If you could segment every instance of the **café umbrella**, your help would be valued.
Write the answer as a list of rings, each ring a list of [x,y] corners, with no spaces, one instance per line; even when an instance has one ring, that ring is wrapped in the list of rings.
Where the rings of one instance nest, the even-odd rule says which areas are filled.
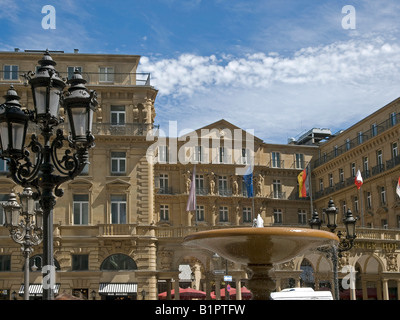
[[[184,288],[179,288],[179,294],[180,300],[184,300],[201,299],[205,299],[206,297],[206,293],[192,288],[188,288],[182,289]],[[163,292],[159,294],[158,293],[159,300],[163,300],[167,299],[167,292]],[[171,290],[171,299],[174,299],[175,294],[175,290]]]

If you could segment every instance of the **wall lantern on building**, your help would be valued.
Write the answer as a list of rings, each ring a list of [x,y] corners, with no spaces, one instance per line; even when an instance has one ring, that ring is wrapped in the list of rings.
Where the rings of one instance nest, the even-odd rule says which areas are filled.
[[[19,102],[20,99],[12,86],[5,96],[5,103],[0,106],[0,120],[1,158],[7,160],[11,178],[19,185],[34,189],[33,199],[38,200],[43,212],[43,265],[48,266],[48,270],[55,270],[53,259],[53,209],[56,203],[56,198],[63,195],[61,184],[75,178],[84,168],[88,161],[88,150],[94,146],[94,138],[91,132],[93,113],[97,105],[96,93],[87,89],[81,75],[77,71],[69,81],[61,79],[55,68],[56,63],[47,50],[39,62],[39,66],[36,73],[30,72],[23,75],[31,86],[34,103],[34,110],[23,110]],[[70,133],[66,138],[62,129],[58,128],[54,137],[54,129],[65,121],[59,114],[61,104],[68,118]],[[39,139],[36,134],[32,134],[29,144],[25,144],[28,126],[32,124],[39,130],[43,139]],[[49,300],[54,298],[54,286],[45,285],[43,289],[43,299]],[[67,92],[63,91],[67,83],[70,87]],[[44,280],[48,278],[47,274],[43,273]]]

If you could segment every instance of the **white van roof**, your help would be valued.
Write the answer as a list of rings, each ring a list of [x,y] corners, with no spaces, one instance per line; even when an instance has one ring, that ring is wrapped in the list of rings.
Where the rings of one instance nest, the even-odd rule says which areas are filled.
[[[315,291],[311,288],[288,288],[283,290],[279,292],[273,292],[270,296],[271,300],[334,300],[330,291]]]

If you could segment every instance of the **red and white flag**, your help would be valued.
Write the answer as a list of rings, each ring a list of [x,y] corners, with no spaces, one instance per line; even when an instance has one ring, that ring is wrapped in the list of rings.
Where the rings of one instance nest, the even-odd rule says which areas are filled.
[[[399,178],[396,190],[397,195],[400,197],[400,176]]]
[[[357,187],[357,189],[360,189],[363,183],[363,181],[360,170],[358,170],[355,178],[355,183]]]

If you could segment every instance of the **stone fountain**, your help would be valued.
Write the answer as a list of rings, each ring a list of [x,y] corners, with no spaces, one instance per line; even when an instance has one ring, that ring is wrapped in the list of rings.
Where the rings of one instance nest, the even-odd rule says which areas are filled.
[[[270,296],[270,292],[276,288],[275,283],[269,273],[272,268],[274,263],[280,263],[288,261],[295,257],[303,254],[310,250],[323,246],[329,246],[336,245],[339,240],[337,236],[331,232],[306,228],[278,227],[263,227],[263,222],[260,216],[255,219],[256,227],[234,228],[221,229],[198,232],[187,236],[184,239],[185,245],[204,248],[216,253],[222,257],[228,260],[245,265],[252,271],[252,275],[248,283],[248,287],[253,295],[253,300],[268,300]]]

